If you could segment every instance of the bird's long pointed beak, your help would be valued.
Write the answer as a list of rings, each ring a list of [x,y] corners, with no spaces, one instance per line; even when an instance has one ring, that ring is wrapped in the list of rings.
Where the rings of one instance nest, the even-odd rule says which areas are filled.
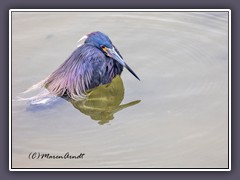
[[[139,80],[140,80],[140,79],[135,73],[124,61],[121,57],[115,50],[114,48],[107,48],[107,51],[108,55],[117,61],[130,72]]]

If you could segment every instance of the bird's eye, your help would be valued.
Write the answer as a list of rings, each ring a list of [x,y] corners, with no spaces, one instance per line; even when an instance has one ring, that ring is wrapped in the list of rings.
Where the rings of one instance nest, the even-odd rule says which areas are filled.
[[[101,46],[101,47],[104,52],[108,57],[109,55],[108,50],[106,46],[102,45]]]
[[[102,50],[106,53],[107,53],[107,47],[103,45],[101,45]]]

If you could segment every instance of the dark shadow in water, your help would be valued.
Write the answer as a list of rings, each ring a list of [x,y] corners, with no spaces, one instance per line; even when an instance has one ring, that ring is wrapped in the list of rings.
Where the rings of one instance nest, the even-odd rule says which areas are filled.
[[[87,97],[83,100],[77,101],[71,99],[58,97],[53,95],[49,94],[46,89],[41,95],[41,93],[33,97],[29,98],[21,98],[24,100],[29,100],[27,104],[26,110],[32,112],[38,112],[44,110],[48,110],[54,108],[59,105],[67,101],[71,103],[74,107],[84,114],[91,117],[91,119],[96,120],[101,125],[109,122],[109,121],[114,119],[114,114],[128,107],[138,104],[140,100],[133,101],[125,104],[120,104],[124,98],[124,87],[123,82],[120,76],[116,76],[111,83],[99,86],[95,88],[87,93]]]
[[[131,106],[138,104],[140,100],[133,101],[126,104],[121,104],[121,103],[124,98],[124,87],[123,82],[120,76],[116,76],[112,81],[111,83],[104,85],[102,85],[88,92],[87,98],[83,100],[79,101],[75,101],[71,99],[67,100],[72,103],[73,106],[81,112],[91,117],[91,119],[98,121],[99,124],[102,125],[109,122],[109,121],[114,119],[114,114],[118,112],[119,111]]]

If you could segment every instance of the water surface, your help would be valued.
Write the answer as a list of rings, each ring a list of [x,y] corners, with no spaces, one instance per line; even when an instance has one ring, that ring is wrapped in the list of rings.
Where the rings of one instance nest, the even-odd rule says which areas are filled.
[[[12,21],[12,98],[47,76],[61,64],[71,53],[76,47],[78,41],[83,35],[96,30],[106,33],[121,53],[128,64],[140,78],[140,82],[125,69],[121,75],[124,86],[124,97],[121,103],[125,104],[139,100],[142,101],[138,103],[113,113],[113,118],[105,123],[100,123],[77,109],[70,102],[64,101],[52,107],[37,111],[27,111],[27,101],[12,101],[12,162],[13,168],[56,168],[60,167],[67,168],[177,168],[228,168],[228,16],[227,12],[13,12]],[[77,160],[28,160],[29,152],[49,153],[53,155],[62,155],[68,152],[73,155],[85,153],[84,158]]]

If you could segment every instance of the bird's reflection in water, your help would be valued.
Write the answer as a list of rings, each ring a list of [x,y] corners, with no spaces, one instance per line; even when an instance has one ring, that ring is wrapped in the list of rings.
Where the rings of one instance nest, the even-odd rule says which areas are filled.
[[[96,120],[101,125],[107,123],[111,120],[114,119],[114,114],[121,110],[134,105],[139,104],[140,100],[133,101],[126,104],[121,104],[121,103],[124,98],[124,87],[123,82],[120,76],[116,76],[112,81],[111,83],[99,86],[88,92],[86,99],[79,101],[77,101],[70,99],[67,101],[71,102],[73,106],[81,112],[91,117],[91,119]]]
[[[31,100],[29,104],[29,110],[35,109],[36,106],[38,109],[43,105],[48,105],[48,107],[59,100],[61,96],[64,99],[68,99],[73,105],[76,108],[93,119],[99,121],[99,124],[103,124],[108,122],[114,118],[114,113],[115,113],[125,108],[139,103],[141,101],[135,101],[124,105],[120,105],[124,97],[124,88],[123,83],[120,77],[124,67],[139,80],[141,79],[136,74],[126,63],[117,49],[112,43],[108,36],[101,32],[97,31],[89,34],[80,39],[80,41],[85,40],[60,66],[45,79],[34,85],[24,92],[25,93],[41,88],[46,88],[48,91],[27,99]],[[81,96],[85,95],[86,91],[90,89],[93,89],[88,92],[85,100],[77,101]],[[105,84],[107,85],[100,85]]]

